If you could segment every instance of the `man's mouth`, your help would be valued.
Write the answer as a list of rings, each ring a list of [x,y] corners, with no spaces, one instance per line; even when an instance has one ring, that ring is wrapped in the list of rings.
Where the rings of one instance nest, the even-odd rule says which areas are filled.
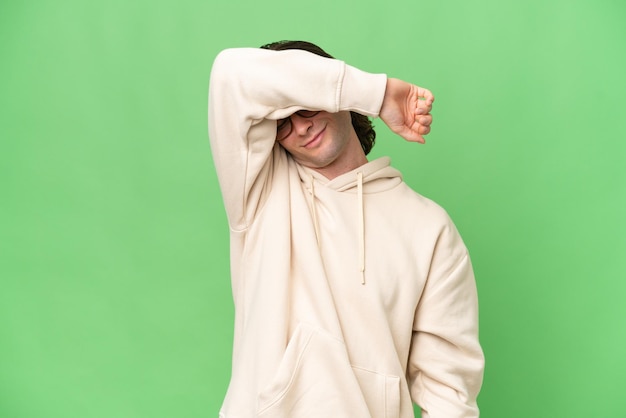
[[[303,145],[304,148],[311,148],[316,146],[320,141],[323,136],[324,133],[326,128],[324,127],[320,132],[316,134],[313,138]]]

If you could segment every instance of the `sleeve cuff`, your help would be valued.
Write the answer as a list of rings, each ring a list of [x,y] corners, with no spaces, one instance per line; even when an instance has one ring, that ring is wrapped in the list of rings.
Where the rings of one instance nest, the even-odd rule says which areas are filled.
[[[374,74],[365,72],[346,64],[339,99],[339,110],[350,110],[372,117],[378,117],[382,104],[386,88],[387,74]]]

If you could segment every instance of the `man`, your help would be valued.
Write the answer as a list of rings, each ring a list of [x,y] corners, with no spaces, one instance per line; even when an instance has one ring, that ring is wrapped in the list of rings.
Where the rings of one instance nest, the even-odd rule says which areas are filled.
[[[405,140],[423,143],[432,121],[430,113],[434,98],[428,90],[379,74],[369,74],[331,58],[317,46],[304,42],[278,42],[259,49],[246,48],[223,50],[214,61],[209,88],[209,136],[231,231],[231,274],[235,311],[235,332],[231,382],[219,416],[227,418],[258,417],[413,417],[411,399],[421,406],[423,418],[478,417],[476,398],[482,381],[483,357],[478,338],[476,290],[470,260],[459,234],[443,209],[410,189],[385,157],[368,162],[366,156],[375,138],[367,117],[378,117]]]

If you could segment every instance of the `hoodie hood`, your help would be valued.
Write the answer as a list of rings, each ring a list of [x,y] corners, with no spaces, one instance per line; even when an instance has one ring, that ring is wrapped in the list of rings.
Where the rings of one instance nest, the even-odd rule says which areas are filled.
[[[380,157],[361,166],[355,169],[345,173],[331,180],[328,179],[313,169],[297,164],[298,172],[301,179],[306,189],[311,190],[313,181],[321,186],[340,192],[356,192],[358,185],[357,173],[362,173],[362,182],[365,193],[374,193],[388,190],[396,186],[402,182],[402,177],[401,172],[390,166],[390,157]]]

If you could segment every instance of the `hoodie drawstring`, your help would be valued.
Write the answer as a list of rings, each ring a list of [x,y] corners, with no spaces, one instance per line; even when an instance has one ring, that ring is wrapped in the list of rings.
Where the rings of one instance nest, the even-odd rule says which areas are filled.
[[[357,172],[357,205],[358,239],[358,267],[361,278],[361,284],[365,285],[365,239],[364,210],[363,187],[363,172]],[[315,181],[312,174],[310,177],[310,196],[311,200],[310,204],[318,248],[321,250],[319,223],[315,199]]]
[[[311,189],[310,187],[311,202],[312,214],[313,218],[314,226],[318,248],[321,250],[319,225],[315,201],[315,197],[314,178],[312,174],[310,177],[310,181]]]
[[[361,284],[365,285],[365,239],[364,235],[365,231],[364,223],[363,190],[363,172],[357,172],[357,197],[358,211],[359,233],[359,268],[361,276]]]

